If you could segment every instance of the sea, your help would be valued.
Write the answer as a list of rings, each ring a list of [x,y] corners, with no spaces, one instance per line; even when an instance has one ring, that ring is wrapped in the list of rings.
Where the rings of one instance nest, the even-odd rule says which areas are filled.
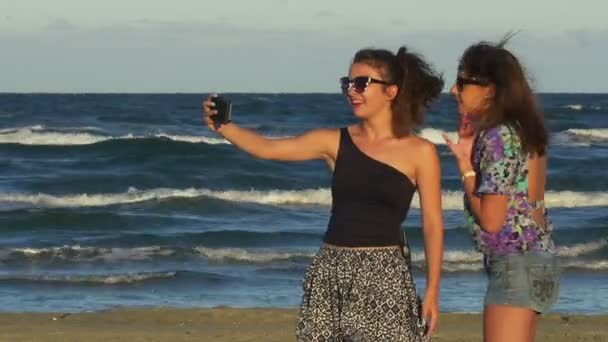
[[[201,104],[207,94],[0,94],[0,312],[82,312],[119,308],[164,307],[267,307],[298,308],[301,299],[303,275],[320,245],[327,226],[331,208],[330,171],[322,161],[280,162],[254,159],[202,125]],[[539,94],[551,134],[546,202],[555,225],[554,238],[563,269],[560,299],[553,312],[584,314],[608,313],[608,94]],[[440,309],[447,312],[481,312],[486,281],[481,258],[464,226],[461,184],[453,160],[440,134],[454,135],[458,119],[455,101],[446,93],[430,111],[418,134],[437,144],[441,160],[445,230],[445,260],[442,273]],[[344,97],[339,94],[263,94],[229,93],[235,122],[272,138],[295,136],[313,128],[346,126],[356,122]],[[425,291],[425,266],[418,197],[402,227],[412,248],[413,271],[418,290]]]

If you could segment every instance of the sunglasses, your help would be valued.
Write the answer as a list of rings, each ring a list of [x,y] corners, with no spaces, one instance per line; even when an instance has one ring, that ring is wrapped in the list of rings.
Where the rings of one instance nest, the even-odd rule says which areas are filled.
[[[364,92],[370,84],[375,83],[389,85],[390,83],[370,77],[366,76],[361,76],[351,79],[344,77],[340,78],[340,82],[341,88],[343,94],[347,94],[352,87],[356,92],[360,94]]]
[[[466,78],[459,75],[456,79],[456,86],[459,92],[463,91],[465,85],[470,84],[474,85],[485,86],[489,85],[489,82],[473,77],[468,77]]]

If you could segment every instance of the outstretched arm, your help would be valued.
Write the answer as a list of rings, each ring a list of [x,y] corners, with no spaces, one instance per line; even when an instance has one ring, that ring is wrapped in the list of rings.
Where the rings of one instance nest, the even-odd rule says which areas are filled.
[[[218,127],[215,126],[211,118],[216,112],[209,97],[203,104],[204,116],[204,121],[210,129],[219,133],[238,148],[256,157],[264,159],[284,161],[300,161],[316,159],[323,159],[329,162],[333,161],[338,140],[339,130],[323,129],[313,130],[295,137],[271,139],[263,136],[249,129],[244,128],[232,123],[225,124]]]
[[[423,316],[429,323],[429,336],[433,333],[437,326],[438,321],[439,307],[438,303],[439,297],[441,270],[443,255],[443,240],[444,236],[441,199],[441,176],[439,156],[435,147],[432,143],[428,142],[421,149],[419,164],[417,168],[416,175],[422,213],[422,218],[425,249],[425,254],[427,265],[427,284],[422,312]]]

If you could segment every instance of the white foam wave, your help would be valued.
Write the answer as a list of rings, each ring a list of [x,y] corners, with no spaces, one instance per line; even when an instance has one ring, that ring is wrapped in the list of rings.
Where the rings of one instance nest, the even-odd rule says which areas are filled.
[[[149,273],[131,273],[123,274],[101,275],[14,275],[0,276],[0,280],[9,280],[47,282],[74,283],[95,283],[111,285],[118,284],[128,284],[146,281],[146,280],[171,278],[175,277],[176,272],[151,272]]]
[[[545,195],[545,203],[548,208],[567,208],[590,207],[601,207],[608,206],[608,192],[584,192],[562,191],[548,191]],[[443,193],[443,209],[452,210],[462,209],[463,207],[462,203],[463,193],[459,192],[448,191]]]
[[[553,144],[560,145],[578,147],[587,147],[593,144],[603,144],[608,142],[608,128],[595,128],[591,129],[570,129],[554,134],[551,139]]]
[[[34,125],[30,126],[26,126],[17,128],[8,128],[0,129],[0,134],[9,133],[15,132],[19,130],[24,130],[39,131],[44,129],[44,126],[42,125]]]
[[[25,145],[81,145],[92,144],[110,139],[111,138],[91,134],[89,133],[67,133],[45,132],[36,132],[29,128],[22,128],[15,131],[3,133],[0,136],[0,143],[13,143]]]
[[[559,208],[588,207],[608,206],[608,192],[596,192],[550,191],[546,193],[545,202],[548,207]],[[449,210],[459,210],[463,209],[463,192],[457,191],[444,191],[442,197],[442,204],[444,209]],[[331,199],[329,190],[326,190],[326,197],[323,201],[315,204],[330,204]],[[415,195],[412,204],[412,208],[420,208],[418,195]],[[325,193],[319,193],[316,195],[321,195]]]
[[[457,141],[458,137],[457,132],[455,131],[450,132],[439,129],[431,128],[426,128],[421,131],[419,135],[437,145],[446,145],[445,141],[442,134],[447,134],[449,138],[453,140],[453,141]]]
[[[315,252],[280,252],[268,250],[250,250],[238,248],[216,248],[198,247],[194,249],[202,256],[217,262],[266,263],[286,261],[296,258],[305,258],[309,259],[314,256]],[[444,262],[441,268],[447,272],[473,272],[482,270],[484,267],[482,254],[473,250],[466,251],[460,250],[449,250],[444,253]],[[601,260],[581,261],[576,260],[572,261],[562,262],[564,267],[569,268],[600,270],[608,269],[608,261]],[[420,251],[416,251],[411,254],[413,267],[421,269],[425,269],[425,261],[424,252]]]
[[[36,207],[93,207],[114,205],[175,198],[185,198],[208,197],[234,202],[243,202],[267,205],[312,205],[331,206],[331,190],[322,188],[298,190],[231,190],[219,191],[202,188],[175,189],[169,188],[159,188],[147,190],[140,190],[130,187],[126,193],[86,194],[71,194],[58,196],[47,194],[0,193],[0,203],[5,202],[9,204],[30,205]],[[596,192],[548,191],[545,197],[545,201],[548,207],[559,208],[590,207],[597,207],[608,206],[608,192]],[[443,208],[447,210],[462,210],[463,193],[459,191],[444,191],[442,198]],[[412,208],[419,208],[419,198],[415,195],[412,204]]]
[[[587,269],[585,270],[608,270],[608,260],[595,260],[593,261],[574,261],[562,262],[561,265],[562,268]]]
[[[446,264],[442,265],[442,270],[446,272],[473,272],[482,270],[484,267],[483,265],[480,261],[479,263],[471,264]]]
[[[558,145],[562,145],[578,147],[585,147],[591,144],[599,144],[608,142],[608,128],[573,129],[574,128],[553,134],[551,138],[552,143]],[[453,131],[448,131],[432,128],[426,128],[421,131],[420,136],[427,139],[437,145],[446,145],[442,134],[445,134],[454,141],[458,140],[457,132]],[[441,155],[451,155],[450,151],[449,152],[441,153]]]
[[[578,137],[582,137],[589,138],[595,140],[608,140],[608,128],[594,128],[592,129],[568,129],[567,132]]]
[[[595,252],[604,248],[608,245],[608,240],[602,238],[602,240],[585,243],[576,244],[571,246],[559,246],[556,251],[557,255],[563,257],[575,257]]]
[[[608,128],[593,128],[589,129],[568,129],[564,131],[553,134],[551,140],[553,144],[580,147],[585,147],[595,143],[595,144],[608,142]],[[448,131],[432,128],[426,128],[421,131],[420,136],[427,139],[437,145],[446,145],[442,134],[445,134],[454,141],[458,140],[457,132],[453,131]],[[451,155],[451,152],[442,152],[441,155]]]
[[[553,144],[580,147],[585,147],[591,144],[598,144],[608,142],[608,128],[573,129],[575,128],[553,134],[551,140]],[[427,139],[437,145],[446,145],[442,134],[445,134],[454,141],[458,140],[457,132],[453,131],[445,131],[440,129],[430,128],[425,128],[420,132],[420,136]],[[451,155],[450,151],[440,154],[443,155]]]
[[[176,141],[195,143],[203,143],[215,145],[216,144],[230,144],[226,139],[220,138],[215,138],[196,136],[169,135],[169,134],[160,133],[153,136],[157,137],[161,137],[170,139]],[[140,138],[145,138],[144,136]]]
[[[0,130],[0,143],[14,143],[26,145],[87,145],[109,140],[126,139],[138,139],[154,137],[162,137],[177,141],[196,143],[219,144],[230,144],[226,139],[219,138],[159,133],[151,135],[135,135],[131,134],[120,136],[108,136],[88,133],[83,131],[94,131],[100,129],[93,127],[48,128],[42,125],[29,126],[4,129]],[[421,136],[436,144],[446,144],[441,134],[446,133],[453,139],[457,138],[456,132],[447,132],[439,129],[431,128],[425,128],[420,133]],[[277,136],[272,138],[286,138],[291,136]]]
[[[482,254],[474,250],[445,250],[444,253],[443,259],[445,263],[477,263],[483,261]],[[422,262],[425,260],[425,256],[423,252],[412,252],[411,257],[412,261],[417,262]]]
[[[141,202],[151,200],[159,200],[171,198],[189,198],[205,196],[235,202],[248,202],[273,205],[292,204],[329,205],[331,200],[331,195],[328,189],[293,190],[245,191],[230,190],[226,191],[213,191],[205,188],[197,189],[193,188],[183,189],[160,188],[148,190],[138,190],[131,187],[126,193],[110,194],[82,194],[58,196],[43,194],[30,194],[0,193],[0,202],[8,202],[26,204],[30,204],[37,207],[78,207],[103,206]]]
[[[237,248],[218,248],[196,247],[195,250],[197,252],[202,256],[212,260],[221,261],[233,261],[259,263],[266,263],[276,261],[284,261],[296,258],[312,258],[315,254],[311,252],[300,252],[296,253],[288,252],[266,251],[256,251]]]
[[[83,261],[104,261],[109,262],[127,260],[148,260],[160,256],[169,256],[175,252],[171,249],[164,249],[159,246],[150,246],[129,248],[109,247],[101,247],[72,245],[68,246],[41,248],[19,248],[4,250],[0,250],[0,255],[2,259],[23,255],[33,259],[43,259],[48,261],[59,260],[71,260],[73,259]]]
[[[583,147],[588,146],[593,143],[603,143],[608,142],[608,128],[592,128],[590,129],[568,129],[564,131],[553,134],[551,139],[553,144],[561,145],[565,145],[577,147]],[[425,128],[420,132],[420,136],[427,139],[437,145],[446,145],[442,134],[445,134],[454,141],[458,140],[457,131],[445,131],[440,129],[430,128]],[[445,153],[441,155],[451,155],[450,151]]]
[[[316,252],[280,252],[269,250],[251,250],[239,248],[218,248],[196,247],[195,250],[202,256],[217,262],[265,263],[293,260],[295,258],[312,258]],[[483,268],[482,257],[480,253],[473,251],[447,251],[444,255],[444,262],[443,269],[450,272],[465,271],[476,271]],[[413,252],[411,257],[415,267],[423,269],[425,261],[423,252]]]
[[[0,143],[10,143],[26,145],[57,145],[61,146],[88,145],[110,140],[144,139],[153,137],[160,138],[160,137],[178,141],[194,143],[219,144],[230,144],[227,140],[221,138],[181,135],[175,135],[163,133],[159,133],[151,135],[145,135],[137,136],[130,134],[119,136],[108,136],[83,132],[100,130],[94,127],[81,127],[59,128],[48,129],[41,125],[4,129],[0,130]]]
[[[581,104],[570,104],[568,105],[564,105],[563,108],[565,108],[570,109],[575,111],[579,111],[583,110],[584,106]]]
[[[221,138],[161,133],[146,135],[138,135],[130,134],[119,136],[110,136],[91,133],[100,129],[94,127],[82,127],[50,128],[40,125],[4,129],[0,129],[0,143],[12,143],[26,145],[64,145],[68,146],[93,144],[110,140],[120,140],[154,138],[166,138],[171,140],[192,143],[202,143],[214,145],[219,144],[231,144],[225,139]],[[560,145],[587,146],[591,143],[600,143],[608,140],[608,128],[595,128],[593,129],[570,129],[553,135],[553,142]],[[442,134],[447,134],[452,140],[457,140],[457,133],[453,131],[446,131],[434,128],[424,128],[419,135],[438,145],[446,145]],[[285,138],[290,136],[278,136],[273,138]]]
[[[39,248],[22,248],[0,250],[0,261],[11,260],[25,258],[37,262],[43,261],[48,262],[60,261],[77,262],[96,262],[101,260],[108,262],[118,262],[138,260],[151,260],[155,258],[173,255],[177,252],[176,248],[153,246],[126,248],[81,247],[76,245],[70,246]],[[215,262],[224,263],[243,263],[266,264],[277,262],[295,261],[297,259],[309,260],[316,254],[316,250],[284,250],[233,248],[213,248],[198,246],[191,249],[179,249],[184,253],[205,258]],[[590,253],[606,246],[606,242],[599,241],[583,244],[559,247],[558,253],[565,268],[600,270],[608,269],[608,260],[582,260],[572,258]],[[478,271],[484,268],[482,253],[472,250],[445,250],[443,268],[447,272]],[[163,273],[155,273],[108,275],[104,275],[97,278],[89,276],[75,276],[74,281],[88,281],[108,283],[120,283],[140,281],[152,278],[172,277],[176,275],[173,271]],[[420,269],[425,269],[425,260],[424,251],[416,250],[411,253],[413,266]],[[71,281],[64,276],[61,276],[57,281]],[[31,280],[43,280],[38,278]]]

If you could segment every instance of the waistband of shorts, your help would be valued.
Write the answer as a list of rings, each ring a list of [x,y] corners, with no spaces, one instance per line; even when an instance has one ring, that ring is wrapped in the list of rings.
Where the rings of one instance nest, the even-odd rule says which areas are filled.
[[[498,260],[522,258],[522,259],[531,258],[552,258],[556,257],[556,254],[552,252],[537,250],[532,251],[528,251],[520,253],[504,253],[484,254],[484,260],[488,261],[493,260]]]

